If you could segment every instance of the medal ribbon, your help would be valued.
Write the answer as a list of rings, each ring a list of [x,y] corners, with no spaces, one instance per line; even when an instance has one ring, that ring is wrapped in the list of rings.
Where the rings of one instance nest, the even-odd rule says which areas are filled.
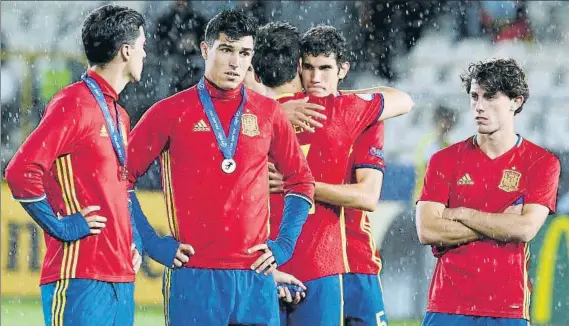
[[[237,144],[239,136],[243,111],[247,96],[244,85],[241,88],[242,99],[237,111],[232,118],[228,136],[226,136],[216,111],[210,95],[206,88],[204,76],[199,81],[197,88],[199,98],[211,126],[212,126],[217,142],[219,148],[225,159],[233,159],[237,148]]]
[[[103,114],[109,133],[112,145],[119,161],[121,166],[124,167],[126,163],[126,156],[124,143],[121,135],[118,129],[113,120],[106,102],[103,95],[102,91],[100,87],[94,79],[88,76],[85,72],[81,78],[89,88],[92,94],[95,98]],[[120,125],[120,115],[118,111],[116,112],[117,118],[117,124]]]

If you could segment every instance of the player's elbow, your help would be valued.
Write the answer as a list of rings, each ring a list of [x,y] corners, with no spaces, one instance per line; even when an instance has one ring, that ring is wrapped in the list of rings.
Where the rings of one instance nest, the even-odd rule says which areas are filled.
[[[437,242],[430,231],[422,227],[417,226],[417,233],[419,241],[422,245],[431,245],[436,243]]]
[[[5,171],[5,179],[11,189],[12,187],[12,189],[17,186],[22,178],[22,174],[16,166],[16,165],[11,162],[7,167]]]
[[[526,225],[528,226],[523,226],[519,228],[518,232],[516,232],[515,237],[513,240],[521,242],[527,243],[534,239],[538,232],[539,228],[536,229],[533,225]]]
[[[419,241],[422,245],[431,245],[436,244],[441,242],[439,237],[437,237],[437,233],[430,225],[427,221],[429,221],[424,216],[416,215],[416,228]]]
[[[400,110],[401,114],[406,114],[410,112],[414,106],[415,104],[412,98],[409,94],[402,92],[400,102]]]
[[[374,196],[364,196],[360,202],[360,209],[367,212],[372,212],[376,210],[377,206],[378,198]]]

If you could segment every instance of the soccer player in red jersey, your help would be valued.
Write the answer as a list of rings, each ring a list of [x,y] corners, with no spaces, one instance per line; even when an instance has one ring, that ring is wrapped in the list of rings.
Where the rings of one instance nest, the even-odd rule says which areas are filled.
[[[252,19],[238,11],[226,10],[213,17],[208,24],[201,47],[205,63],[205,75],[198,85],[159,102],[147,111],[132,132],[129,147],[129,161],[130,181],[134,183],[157,156],[161,156],[164,190],[172,237],[159,239],[148,226],[133,193],[136,221],[148,254],[167,266],[183,264],[182,268],[167,270],[164,283],[165,308],[167,325],[208,325],[251,324],[278,325],[279,319],[275,280],[270,274],[275,267],[289,260],[312,203],[314,181],[291,126],[277,102],[245,89],[243,81],[252,59],[257,26]],[[283,212],[283,222],[276,238],[269,241],[269,193],[267,161],[270,156],[284,175],[286,197]],[[181,257],[182,243],[192,245],[188,250],[191,258]]]
[[[514,126],[515,116],[521,112],[529,94],[525,73],[514,59],[495,59],[471,64],[467,72],[461,76],[477,126],[476,135],[436,153],[429,162],[422,191],[416,209],[417,230],[421,243],[432,246],[437,261],[429,292],[429,301],[423,325],[527,325],[529,320],[530,281],[528,277],[529,259],[529,245],[550,213],[554,212],[560,172],[560,162],[553,154],[516,134]]]
[[[340,274],[349,271],[345,254],[345,220],[342,206],[375,210],[381,184],[380,172],[375,169],[362,169],[357,183],[350,185],[342,185],[347,168],[349,152],[356,138],[367,129],[373,129],[379,119],[404,113],[413,105],[408,95],[392,89],[383,88],[384,93],[359,97],[354,95],[335,96],[339,80],[347,74],[348,67],[345,50],[345,41],[332,26],[319,26],[306,33],[303,42],[305,53],[303,62],[311,62],[301,81],[307,86],[308,82],[318,86],[314,94],[323,98],[310,98],[310,102],[324,104],[327,118],[314,133],[309,133],[303,128],[296,129],[299,140],[320,188],[320,203],[316,203],[301,235],[297,249],[290,262],[281,266],[280,270],[298,277],[308,288],[306,299],[297,306],[287,307],[282,322],[295,325],[310,324],[320,324],[333,325],[342,323],[344,318],[342,311],[342,283]],[[297,71],[297,65],[300,54],[300,36],[290,24],[271,23],[260,30],[254,66],[262,82],[272,89],[266,94],[294,91],[300,80]],[[277,171],[272,171],[277,180],[273,180],[271,207],[276,213],[271,216],[273,231],[278,228],[280,217],[278,210],[282,206]],[[307,97],[304,93],[286,94],[278,100],[283,102],[289,99]],[[315,124],[311,116],[304,114],[299,122],[310,126]],[[391,104],[384,108],[383,103],[384,94],[388,96]],[[376,322],[376,311],[371,316]],[[367,116],[370,112],[376,113],[371,117]],[[299,42],[293,42],[296,36]],[[299,301],[298,295],[295,302]]]
[[[383,293],[379,276],[382,265],[380,257],[374,240],[368,211],[351,208],[345,208],[346,252],[348,272],[343,275],[344,307],[345,325],[374,325],[387,326],[387,317],[384,306]],[[355,143],[351,152],[345,179],[345,184],[357,184],[362,178],[360,170],[373,169],[380,171],[377,175],[376,186],[374,192],[379,200],[385,167],[383,150],[384,136],[384,122],[378,122],[361,134]]]
[[[144,19],[140,13],[125,7],[110,5],[95,9],[83,23],[82,38],[89,68],[81,81],[66,87],[57,93],[50,102],[39,125],[28,137],[7,167],[6,179],[14,196],[44,231],[47,249],[41,273],[41,293],[45,325],[132,325],[134,317],[134,287],[135,273],[140,265],[140,254],[133,247],[133,232],[129,211],[125,165],[129,118],[127,112],[117,104],[118,95],[128,83],[140,81],[145,53]]]

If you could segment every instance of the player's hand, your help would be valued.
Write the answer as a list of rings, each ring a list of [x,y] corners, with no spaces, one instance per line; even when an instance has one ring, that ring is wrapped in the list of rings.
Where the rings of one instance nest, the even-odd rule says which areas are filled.
[[[503,213],[510,214],[522,215],[523,204],[519,204],[517,205],[513,205],[508,207]]]
[[[134,243],[131,246],[132,260],[135,273],[137,273],[139,270],[141,266],[142,261],[142,257],[138,251]]]
[[[288,287],[284,286],[277,286],[279,299],[281,299],[287,303],[298,304],[302,299],[306,297],[306,286],[300,281],[292,275],[276,270],[273,273],[273,275],[276,283],[292,284],[299,286],[303,291],[296,292],[293,297]]]
[[[293,100],[281,104],[282,109],[286,114],[289,121],[295,126],[300,127],[309,132],[315,132],[315,129],[323,127],[322,123],[318,122],[317,119],[323,120],[327,119],[325,115],[317,111],[324,111],[325,107],[312,103],[308,103],[308,97],[303,99]]]
[[[269,187],[270,193],[280,193],[284,192],[284,186],[283,175],[279,173],[274,164],[270,163],[268,164],[269,172]]]
[[[105,217],[93,214],[94,215],[86,216],[92,213],[100,210],[100,206],[89,206],[82,209],[80,213],[85,219],[90,229],[90,234],[92,235],[101,234],[102,230],[106,225],[107,220]]]
[[[249,248],[247,252],[250,254],[254,254],[259,251],[264,253],[252,264],[251,269],[256,271],[258,273],[264,272],[265,275],[269,275],[275,271],[277,264],[273,254],[268,245],[263,243],[264,244],[259,244]]]
[[[196,253],[195,252],[192,246],[188,244],[183,244],[182,242],[178,248],[178,249],[175,256],[172,267],[174,268],[178,268],[183,266],[183,265],[189,261],[190,257],[194,255]]]

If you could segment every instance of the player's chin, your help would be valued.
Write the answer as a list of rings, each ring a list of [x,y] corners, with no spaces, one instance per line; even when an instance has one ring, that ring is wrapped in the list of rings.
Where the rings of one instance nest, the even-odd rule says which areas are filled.
[[[219,85],[216,85],[222,89],[229,90],[234,89],[239,86],[240,83],[243,82],[243,78],[239,77],[227,77],[223,79]]]
[[[496,130],[497,129],[489,126],[483,125],[478,125],[478,126],[477,130],[479,134],[485,134],[483,135],[489,134],[493,134]]]
[[[319,88],[309,88],[307,91],[309,95],[317,97],[325,97],[329,95],[329,94],[325,89]]]

